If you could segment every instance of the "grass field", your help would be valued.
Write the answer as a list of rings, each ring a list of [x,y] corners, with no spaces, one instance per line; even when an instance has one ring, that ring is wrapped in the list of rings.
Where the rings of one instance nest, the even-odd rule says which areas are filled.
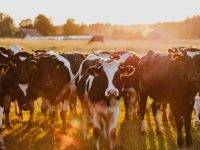
[[[32,128],[27,128],[29,115],[27,111],[22,122],[19,121],[17,116],[14,113],[12,108],[11,111],[11,123],[13,128],[9,130],[5,129],[3,133],[6,146],[8,150],[55,150],[59,149],[74,150],[89,150],[93,149],[93,142],[92,129],[90,128],[88,132],[89,138],[85,143],[81,139],[81,113],[80,104],[78,104],[78,117],[72,120],[68,114],[68,121],[69,127],[66,134],[61,133],[61,121],[58,117],[56,131],[54,140],[53,135],[50,131],[48,118],[44,118],[40,111],[40,105],[41,99],[35,102],[36,109],[35,116],[35,122]],[[140,54],[143,54],[149,50],[160,50],[164,51],[173,46],[191,46],[200,48],[200,40],[169,40],[145,41],[147,40],[139,41],[107,41],[104,43],[100,43],[88,45],[86,41],[57,41],[49,40],[35,41],[16,39],[0,39],[0,46],[5,46],[7,47],[12,44],[20,44],[25,50],[29,51],[37,49],[54,49],[60,52],[71,52],[73,51],[90,52],[94,50],[132,50]],[[178,149],[176,145],[176,131],[174,121],[163,122],[163,135],[156,135],[154,120],[151,111],[146,115],[146,124],[148,127],[147,135],[140,135],[140,123],[139,118],[136,117],[132,120],[128,121],[124,121],[124,109],[123,102],[120,103],[120,115],[117,127],[117,149],[124,150],[139,150],[148,149],[153,150],[158,149],[165,150]],[[189,149],[200,149],[200,129],[194,125],[194,120],[193,118],[192,125],[193,146]],[[102,139],[102,149],[106,149],[106,142]]]

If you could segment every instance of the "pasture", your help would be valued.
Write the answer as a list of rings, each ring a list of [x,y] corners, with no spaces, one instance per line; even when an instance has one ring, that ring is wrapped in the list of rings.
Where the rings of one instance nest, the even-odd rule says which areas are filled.
[[[41,100],[40,99],[34,103],[36,108],[35,115],[35,123],[31,128],[27,127],[29,114],[28,112],[24,113],[23,121],[19,121],[12,108],[11,111],[11,123],[13,128],[3,132],[5,143],[8,150],[57,150],[61,149],[72,150],[76,150],[93,149],[93,143],[92,128],[88,132],[89,138],[85,143],[81,139],[81,111],[80,104],[77,105],[78,110],[77,117],[74,119],[70,118],[69,113],[67,119],[68,129],[65,135],[60,131],[61,127],[61,121],[58,116],[56,130],[54,137],[49,127],[48,116],[46,118],[41,114],[40,107]],[[95,50],[132,50],[137,53],[142,55],[149,50],[160,50],[165,52],[169,48],[176,46],[190,46],[200,48],[200,40],[147,40],[125,41],[105,41],[105,43],[96,43],[90,44],[86,41],[66,41],[44,40],[40,40],[32,41],[34,40],[11,39],[0,39],[0,45],[8,47],[9,45],[18,44],[26,50],[33,50],[42,49],[47,50],[52,49],[61,52],[71,52],[75,51],[86,52],[91,52]],[[124,118],[125,111],[124,110],[123,102],[120,103],[120,115],[117,127],[117,148],[121,150],[127,150],[148,149],[152,150],[159,149],[173,149],[179,149],[176,145],[176,128],[173,119],[163,123],[163,135],[158,135],[155,131],[155,125],[151,110],[145,117],[148,130],[145,136],[140,133],[140,121],[138,117],[136,117],[129,121],[125,121]],[[200,129],[194,125],[194,118],[192,124],[192,129],[193,145],[190,149],[200,149]],[[101,149],[106,149],[106,144],[103,139],[101,141],[103,144]]]

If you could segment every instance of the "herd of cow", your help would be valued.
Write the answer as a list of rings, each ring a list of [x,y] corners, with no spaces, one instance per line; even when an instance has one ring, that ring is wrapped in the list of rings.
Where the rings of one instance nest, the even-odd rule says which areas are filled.
[[[90,120],[93,125],[93,131],[95,142],[95,149],[100,149],[99,140],[101,132],[106,138],[110,149],[115,149],[116,130],[117,120],[119,116],[119,100],[123,97],[126,110],[125,118],[130,118],[133,114],[138,114],[141,119],[141,133],[145,133],[145,123],[144,119],[148,95],[153,99],[151,106],[156,125],[156,129],[159,134],[162,130],[160,124],[161,124],[160,113],[161,108],[165,109],[167,104],[169,104],[175,119],[177,130],[177,143],[180,147],[184,145],[182,134],[183,125],[185,125],[186,136],[185,140],[187,145],[192,145],[192,140],[190,128],[191,124],[191,114],[195,108],[196,121],[200,120],[200,98],[195,99],[200,87],[200,49],[182,47],[169,49],[168,54],[164,54],[154,51],[149,51],[145,56],[141,57],[133,52],[125,51],[97,51],[89,54],[73,53],[60,54],[53,51],[49,51],[37,50],[31,53],[25,52],[18,46],[14,45],[7,49],[0,46],[0,127],[2,133],[2,117],[5,112],[5,125],[7,128],[11,127],[9,116],[11,101],[17,101],[22,116],[22,110],[26,111],[30,111],[30,116],[29,123],[32,124],[34,120],[34,102],[38,97],[42,97],[42,102],[41,111],[45,113],[49,111],[51,122],[51,127],[53,130],[55,123],[56,105],[62,104],[60,114],[63,124],[63,130],[65,130],[67,125],[66,118],[66,111],[69,106],[71,112],[76,112],[76,98],[80,99],[82,110],[82,129],[83,139],[87,140],[87,125]],[[0,144],[2,150],[5,148],[1,132]],[[163,118],[167,114],[163,112]]]

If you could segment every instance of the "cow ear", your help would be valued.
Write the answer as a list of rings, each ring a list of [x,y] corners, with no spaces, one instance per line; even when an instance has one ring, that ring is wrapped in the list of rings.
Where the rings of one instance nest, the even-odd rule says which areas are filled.
[[[112,59],[119,60],[120,56],[121,55],[115,54],[114,54],[109,57]]]
[[[121,77],[127,77],[133,75],[135,71],[135,68],[132,66],[123,66],[125,67],[120,66],[120,69]]]
[[[94,67],[89,67],[88,72],[89,74],[96,77],[97,76],[101,73],[100,72],[101,67],[100,67],[92,66]]]
[[[172,60],[174,60],[175,62],[175,60],[179,61],[183,61],[183,54],[175,53],[171,55]]]
[[[5,64],[0,64],[0,74],[3,75],[1,74],[6,74],[9,68],[9,66]]]

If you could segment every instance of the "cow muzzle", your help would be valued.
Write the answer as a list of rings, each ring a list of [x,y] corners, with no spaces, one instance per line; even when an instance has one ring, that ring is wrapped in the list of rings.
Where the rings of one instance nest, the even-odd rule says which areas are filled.
[[[106,90],[105,95],[105,96],[110,98],[114,97],[118,97],[119,95],[119,91],[116,89],[108,89],[110,90]]]

